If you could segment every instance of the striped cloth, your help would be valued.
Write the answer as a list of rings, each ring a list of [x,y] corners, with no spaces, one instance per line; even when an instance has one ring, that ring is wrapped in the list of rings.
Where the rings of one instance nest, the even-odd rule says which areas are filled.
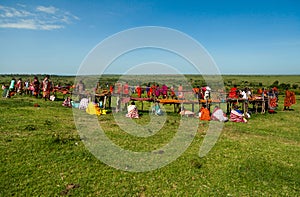
[[[243,114],[241,114],[238,112],[234,110],[232,110],[230,114],[230,121],[235,122],[246,122],[248,121],[244,118]]]

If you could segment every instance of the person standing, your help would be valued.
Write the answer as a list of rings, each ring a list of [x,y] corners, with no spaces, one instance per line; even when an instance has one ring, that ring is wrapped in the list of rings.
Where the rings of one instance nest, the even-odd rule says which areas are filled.
[[[48,75],[46,75],[42,83],[43,99],[44,97],[45,101],[48,99],[50,99],[50,92],[52,89],[52,82],[50,80],[50,76]]]
[[[136,88],[136,91],[139,98],[141,98],[142,90],[141,86],[139,84]]]
[[[7,97],[10,97],[14,95],[15,94],[16,86],[16,79],[14,78],[13,77],[10,83]]]
[[[26,96],[27,95],[29,94],[29,85],[30,87],[29,79],[28,79],[24,82],[24,83],[25,92],[24,90]]]
[[[79,98],[80,101],[84,96],[85,94],[85,85],[81,79],[77,85],[76,85],[75,89],[78,94]]]
[[[161,93],[161,90],[159,84],[157,84],[155,90],[155,98],[158,99]]]
[[[184,99],[183,88],[182,84],[180,84],[178,88],[178,99]]]
[[[37,99],[40,91],[40,83],[37,77],[38,76],[34,76],[34,79],[32,83],[33,91],[32,90],[33,97],[34,95]]]
[[[146,87],[146,89],[147,97],[150,98],[152,90],[151,92],[151,90],[150,83],[148,83]]]
[[[296,103],[295,94],[295,93],[291,91],[290,91],[287,87],[285,93],[284,106],[284,110],[289,110],[292,105]]]
[[[161,92],[162,90],[162,95],[164,99],[167,99],[168,95],[168,86],[164,84],[163,83],[162,88]]]
[[[15,91],[15,89],[16,79],[14,78],[13,77],[10,83],[9,90],[10,91]]]
[[[237,85],[233,85],[235,86],[231,88],[229,92],[228,97],[232,99],[237,99],[239,97],[238,92]]]
[[[16,85],[17,90],[17,94],[18,92],[21,96],[23,92],[23,90],[24,85],[22,79],[23,78],[19,78],[19,79]]]
[[[130,95],[129,94],[129,87],[128,82],[126,82],[123,87],[123,94],[126,96]]]

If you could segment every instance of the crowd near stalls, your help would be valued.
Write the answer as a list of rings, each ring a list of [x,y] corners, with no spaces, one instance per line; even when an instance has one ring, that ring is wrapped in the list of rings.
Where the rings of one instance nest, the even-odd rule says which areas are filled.
[[[64,96],[64,100],[61,106],[77,108],[81,110],[86,110],[87,113],[99,115],[106,114],[108,108],[114,112],[127,111],[126,117],[131,118],[140,118],[138,109],[134,102],[142,101],[142,107],[144,101],[153,103],[151,109],[153,115],[163,115],[167,113],[162,110],[161,105],[170,104],[174,104],[174,111],[182,116],[192,117],[196,117],[203,121],[220,121],[225,122],[229,121],[236,122],[247,122],[253,113],[275,113],[279,109],[278,102],[279,91],[277,87],[268,88],[251,89],[247,87],[239,87],[235,85],[227,92],[223,90],[213,90],[208,86],[185,87],[181,84],[168,85],[163,83],[149,83],[145,85],[138,84],[134,85],[127,82],[117,82],[112,84],[106,83],[102,84],[99,82],[92,88],[87,89],[85,83],[81,79],[73,86],[62,87],[60,84],[54,85],[49,75],[45,75],[40,81],[36,76],[31,79],[12,78],[8,86],[2,85],[3,93],[3,97],[10,98],[17,94],[22,95],[28,95],[46,100],[55,100],[57,92],[61,92]],[[280,109],[285,110],[291,110],[291,106],[296,103],[295,93],[286,88],[285,93],[284,106]],[[223,102],[227,107],[227,111],[223,111],[221,105]],[[114,107],[111,107],[112,97],[114,98]],[[194,110],[195,105],[199,105],[199,110]],[[191,104],[192,108],[185,107]]]
[[[61,86],[59,83],[55,85],[51,80],[49,75],[45,75],[44,77],[40,79],[36,76],[35,75],[32,79],[28,79],[24,80],[22,78],[18,78],[18,81],[17,79],[13,77],[10,82],[9,85],[4,85],[3,83],[2,88],[3,92],[2,96],[8,98],[12,97],[15,95],[28,95],[33,96],[37,98],[42,98],[47,101],[48,100],[55,100],[55,99],[57,92],[61,92],[64,96],[71,93],[70,88],[71,90],[72,86]]]
[[[144,85],[138,84],[134,86],[125,81],[112,84],[103,84],[97,83],[94,91],[94,95],[82,93],[84,85],[81,80],[76,86],[77,95],[80,95],[78,102],[73,102],[73,106],[83,109],[87,108],[89,101],[101,109],[110,108],[110,104],[106,104],[113,96],[116,101],[115,107],[113,109],[114,113],[127,110],[126,118],[140,118],[138,110],[135,102],[141,102],[143,107],[143,102],[152,102],[152,114],[159,115],[165,114],[160,105],[169,104],[173,104],[179,107],[177,112],[182,116],[192,117],[196,117],[203,121],[220,121],[225,122],[229,121],[236,122],[247,122],[253,113],[275,113],[279,109],[278,102],[278,90],[275,86],[269,89],[261,88],[253,90],[247,87],[243,87],[233,86],[227,93],[223,90],[213,90],[208,86],[188,88],[180,84],[167,86],[166,84],[150,83]],[[288,110],[296,101],[294,93],[286,89],[286,96],[283,109]],[[189,104],[196,104],[200,106],[198,111],[191,110],[184,107]],[[227,111],[222,111],[221,103],[227,104]]]

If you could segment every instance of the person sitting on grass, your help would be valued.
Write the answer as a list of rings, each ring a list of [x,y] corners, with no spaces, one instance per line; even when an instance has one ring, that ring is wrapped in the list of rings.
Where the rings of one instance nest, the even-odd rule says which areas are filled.
[[[137,118],[135,119],[139,118],[138,110],[136,106],[134,101],[132,101],[130,105],[127,107],[127,111],[128,111],[126,115],[126,117],[131,118]]]
[[[220,106],[215,106],[215,108],[211,116],[211,120],[213,120],[223,122],[227,122],[228,120],[228,118],[221,108],[218,107]]]
[[[194,117],[195,115],[195,113],[186,109],[183,107],[182,107],[181,111],[178,113],[182,116],[190,117]]]
[[[63,101],[62,106],[68,107],[72,107],[71,103],[71,99],[72,98],[68,97]]]
[[[243,112],[242,114],[242,111],[239,110],[237,105],[236,104],[232,110],[231,109],[230,117],[230,121],[235,122],[242,122],[246,123],[247,121],[246,117],[245,119]]]
[[[206,107],[206,105],[202,105],[201,109],[200,110],[199,116],[200,120],[210,121],[211,117],[210,116],[210,112]]]
[[[154,106],[152,108],[152,113],[158,116],[161,115],[163,115],[163,113],[157,100],[154,104]]]

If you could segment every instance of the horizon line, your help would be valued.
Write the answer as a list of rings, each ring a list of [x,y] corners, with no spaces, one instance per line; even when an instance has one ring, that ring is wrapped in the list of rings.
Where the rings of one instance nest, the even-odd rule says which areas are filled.
[[[221,75],[228,76],[232,76],[236,75],[241,76],[296,76],[300,75],[300,73],[298,74],[292,73],[294,74],[286,74],[288,73],[282,74],[278,74],[254,73],[228,73],[210,74],[196,74],[192,73],[178,74],[170,74],[162,73],[164,74],[154,73],[144,74],[140,74],[136,73],[138,74],[131,74],[127,76],[133,76],[140,75],[144,76],[157,75],[175,75],[173,76],[180,75],[188,75],[213,76],[217,75],[217,76]],[[37,75],[41,75],[60,76],[67,76],[71,77],[80,76],[96,76],[99,74],[87,74],[83,75],[71,74],[63,74],[45,73],[0,73],[0,76],[5,75],[11,75],[9,76],[16,75],[32,75],[32,76]],[[123,74],[105,73],[98,76],[107,76],[111,75],[120,76],[125,75]]]

